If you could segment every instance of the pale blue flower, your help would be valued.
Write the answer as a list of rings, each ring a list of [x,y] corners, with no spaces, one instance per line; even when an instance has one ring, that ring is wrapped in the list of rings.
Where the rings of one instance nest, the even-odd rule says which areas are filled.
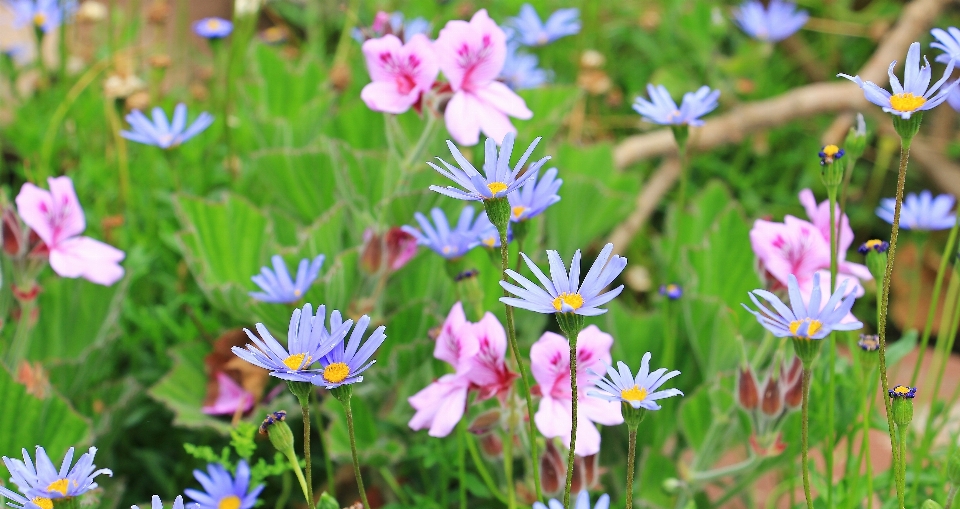
[[[929,190],[924,190],[920,194],[910,193],[905,197],[901,207],[900,228],[911,230],[941,230],[953,228],[955,221],[955,215],[952,210],[956,199],[950,194],[942,194],[934,197]],[[881,200],[880,205],[876,210],[877,216],[889,223],[893,223],[896,198],[886,198]]]
[[[217,17],[209,17],[200,20],[194,23],[193,28],[194,32],[199,36],[208,39],[219,39],[224,38],[231,34],[233,30],[233,23],[227,20]]]
[[[950,76],[954,68],[954,60],[950,60],[941,79],[928,88],[930,84],[932,71],[929,63],[924,56],[925,65],[920,66],[920,44],[914,41],[909,48],[904,70],[904,81],[902,86],[894,71],[897,62],[893,61],[887,69],[893,95],[872,82],[868,81],[864,82],[859,76],[850,76],[842,73],[837,75],[855,82],[864,92],[865,98],[872,103],[881,107],[883,111],[908,119],[914,113],[931,109],[945,101],[953,88],[957,85],[957,80],[942,88]]]
[[[501,297],[500,301],[511,306],[544,314],[563,313],[571,313],[587,316],[594,316],[606,313],[606,309],[599,308],[620,294],[624,288],[623,284],[605,293],[600,293],[623,271],[627,262],[626,258],[616,255],[611,259],[613,244],[607,243],[580,284],[580,250],[576,251],[568,273],[557,251],[547,250],[551,279],[547,277],[524,253],[520,253],[526,264],[541,284],[542,288],[510,268],[505,272],[521,286],[504,281],[499,282],[501,286],[516,297]]]
[[[300,309],[294,309],[288,328],[287,349],[282,346],[262,323],[256,323],[256,328],[259,338],[247,329],[243,330],[254,344],[247,344],[246,349],[236,346],[232,347],[232,352],[243,360],[269,371],[272,376],[289,381],[309,382],[319,371],[311,367],[338,345],[343,340],[352,324],[351,320],[339,322],[328,331],[325,327],[326,309],[324,305],[319,306],[315,317],[311,304],[307,303]]]
[[[841,322],[848,316],[856,297],[856,288],[844,297],[849,279],[844,279],[821,310],[821,297],[820,274],[815,272],[809,302],[804,303],[796,277],[790,273],[788,280],[788,291],[790,303],[789,308],[773,293],[760,289],[748,293],[750,298],[760,311],[755,311],[742,304],[745,309],[756,317],[763,326],[777,337],[790,337],[804,339],[821,340],[835,330],[845,331],[858,330],[864,326],[860,321]],[[768,309],[756,297],[764,298],[774,309]]]
[[[539,180],[536,175],[525,183],[517,192],[508,195],[508,199],[511,206],[511,221],[517,222],[531,219],[541,214],[550,206],[560,201],[560,196],[556,194],[564,181],[556,178],[558,172],[557,168],[549,168]]]
[[[563,37],[579,33],[581,26],[579,18],[579,10],[575,8],[560,9],[551,14],[545,23],[542,22],[534,7],[529,4],[524,4],[521,8],[518,16],[509,19],[507,23],[516,30],[515,35],[525,46],[542,46]]]
[[[200,509],[250,509],[257,503],[257,498],[265,486],[262,484],[249,489],[251,477],[249,467],[246,461],[241,459],[237,465],[235,479],[221,464],[209,464],[206,473],[200,470],[194,470],[193,475],[205,490],[186,489],[185,494],[198,504]]]
[[[349,342],[345,339],[338,342],[331,351],[320,360],[324,372],[313,376],[311,382],[315,385],[331,389],[344,385],[362,382],[364,378],[359,375],[373,365],[377,360],[369,360],[386,339],[385,326],[379,326],[363,342],[363,337],[371,320],[369,316],[364,315],[356,323],[350,335]],[[350,321],[344,322],[339,311],[335,310],[331,313],[330,322],[331,329],[338,329]]]
[[[513,90],[520,90],[540,87],[551,80],[552,72],[538,68],[538,58],[534,55],[519,52],[517,43],[510,41],[507,45],[507,51],[504,63],[499,78]]]
[[[651,373],[649,363],[652,355],[649,351],[643,355],[640,368],[635,378],[627,365],[622,362],[618,362],[618,371],[611,366],[607,366],[608,379],[588,369],[588,373],[596,378],[595,383],[599,391],[588,391],[588,395],[609,401],[629,404],[636,409],[642,408],[655,411],[661,409],[660,405],[655,401],[674,396],[684,396],[680,390],[673,388],[657,391],[665,382],[681,373],[676,370],[668,372],[668,368],[661,368]]]
[[[120,131],[121,136],[129,140],[166,149],[174,148],[205,130],[213,123],[213,116],[206,112],[201,113],[188,128],[186,124],[187,118],[187,109],[185,104],[181,103],[175,107],[172,122],[168,122],[165,112],[161,108],[157,107],[152,110],[153,123],[140,110],[134,110],[125,117],[133,131]]]
[[[32,500],[19,493],[10,490],[1,485],[0,486],[0,500],[5,498],[8,506],[17,509],[46,509],[39,506],[38,503],[47,506],[48,509],[52,506],[52,500],[41,497]]]
[[[485,161],[483,167],[485,176],[480,174],[472,164],[465,159],[454,143],[448,140],[447,145],[459,167],[455,167],[438,157],[436,158],[446,169],[431,162],[427,163],[441,174],[461,186],[463,190],[450,186],[443,187],[432,185],[430,189],[441,194],[457,199],[478,201],[502,198],[510,194],[538,171],[550,157],[544,157],[531,164],[523,175],[518,176],[541,138],[536,138],[521,157],[511,172],[510,167],[510,159],[514,145],[515,133],[505,134],[498,154],[496,142],[488,137],[485,143]]]
[[[68,15],[74,12],[76,8],[76,2],[71,0],[65,0],[61,3],[57,0],[9,0],[8,4],[12,8],[14,17],[12,25],[16,28],[21,28],[29,25],[40,29],[43,33],[47,33],[59,27],[63,21],[64,15]]]
[[[648,84],[647,89],[650,97],[649,101],[640,96],[636,98],[633,108],[637,113],[641,114],[646,121],[662,125],[681,125],[700,126],[704,124],[700,117],[714,110],[718,105],[719,90],[711,90],[708,86],[703,86],[695,92],[689,92],[684,95],[680,108],[678,107],[664,86]]]
[[[93,479],[101,474],[112,476],[112,471],[108,469],[97,469],[93,462],[97,449],[91,446],[87,453],[80,456],[75,465],[71,466],[74,454],[74,447],[68,450],[62,462],[61,467],[57,470],[47,455],[43,447],[37,445],[35,454],[36,464],[35,466],[25,448],[22,451],[23,461],[6,457],[1,458],[11,475],[10,481],[17,486],[20,492],[32,501],[36,498],[47,499],[55,499],[79,496],[97,487]],[[14,500],[21,501],[7,494],[8,490],[3,494]]]
[[[415,237],[417,244],[427,247],[446,259],[454,259],[464,256],[467,252],[481,244],[483,239],[490,234],[491,226],[496,234],[496,230],[488,219],[484,211],[474,220],[475,209],[469,206],[465,206],[460,215],[455,228],[451,229],[446,216],[440,208],[431,209],[432,224],[419,212],[415,213],[415,219],[420,226],[420,230],[408,225],[403,225],[402,230]]]
[[[574,503],[573,509],[591,509],[588,491],[584,490],[579,493]],[[550,499],[546,505],[538,501],[534,502],[533,509],[564,509],[562,502],[555,499]],[[609,509],[610,503],[610,497],[606,494],[602,494],[597,500],[596,504],[592,509]]]
[[[315,257],[312,261],[307,258],[301,260],[298,266],[296,280],[292,280],[283,259],[280,255],[274,255],[271,259],[273,266],[273,271],[268,267],[262,267],[260,274],[252,276],[251,280],[261,288],[262,292],[249,292],[250,296],[260,301],[270,303],[293,303],[302,298],[318,276],[325,258],[322,254]]]
[[[806,10],[797,10],[794,3],[777,0],[771,0],[766,7],[760,0],[749,0],[734,9],[734,17],[738,25],[751,37],[764,41],[776,42],[785,39],[799,30],[810,19]]]
[[[937,56],[934,61],[945,63],[952,61],[960,61],[960,29],[953,27],[948,27],[947,31],[937,28],[931,30],[932,36],[939,41],[931,43],[931,47],[944,51],[944,53]]]

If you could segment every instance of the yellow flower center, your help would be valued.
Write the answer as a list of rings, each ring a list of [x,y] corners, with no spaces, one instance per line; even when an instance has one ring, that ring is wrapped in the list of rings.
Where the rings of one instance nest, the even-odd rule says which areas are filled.
[[[891,96],[890,101],[891,107],[895,110],[901,112],[911,112],[916,110],[926,102],[926,99],[921,96],[916,96],[913,94],[908,92]]]
[[[53,503],[51,499],[42,497],[35,497],[30,501],[42,509],[53,509]]]
[[[834,157],[839,153],[840,149],[837,145],[828,145],[822,148],[822,152],[828,157]]]
[[[647,397],[648,393],[645,388],[641,388],[637,385],[635,385],[631,388],[626,390],[621,390],[621,399],[632,402],[639,402],[644,401]]]
[[[494,237],[489,237],[482,239],[482,243],[488,247],[494,247],[497,239]]]
[[[241,505],[241,501],[239,497],[235,495],[230,495],[225,497],[220,500],[217,506],[218,509],[238,509]]]
[[[905,395],[909,393],[910,392],[910,388],[905,386],[899,385],[892,390],[896,393],[901,395]]]
[[[516,206],[512,208],[513,217],[518,218],[524,213],[527,208],[528,207],[520,206]]]
[[[60,479],[53,482],[47,487],[46,491],[50,492],[52,491],[56,491],[61,493],[61,495],[66,496],[68,489],[69,485],[69,481],[66,479]]]
[[[300,353],[291,355],[284,360],[283,363],[285,365],[291,370],[298,370],[312,363],[312,357],[308,356],[304,353]]]
[[[584,300],[578,293],[567,293],[562,293],[552,301],[552,305],[557,311],[561,311],[564,303],[576,310],[583,306]]]
[[[36,13],[33,17],[33,22],[35,26],[39,27],[45,24],[47,20],[47,16],[43,13]]]
[[[488,183],[487,186],[488,188],[494,195],[507,189],[509,187],[505,183],[499,182]]]
[[[211,30],[215,30],[219,28],[220,24],[219,20],[215,19],[212,19],[207,22],[207,27]],[[223,502],[221,502],[222,506]],[[223,509],[225,508],[220,508]]]
[[[346,379],[350,373],[350,369],[348,365],[341,362],[333,363],[326,367],[323,372],[323,379],[330,383],[339,383]]]
[[[796,337],[802,337],[808,339],[817,333],[822,328],[823,324],[818,320],[807,318],[802,320],[795,320],[790,323],[790,332]],[[806,336],[797,336],[798,331],[804,323],[808,324]]]
[[[865,246],[870,249],[876,249],[881,246],[883,241],[882,241],[878,239],[873,239],[865,242]]]
[[[295,295],[293,296],[299,297],[302,295],[302,291],[298,289],[295,289],[293,293]]]

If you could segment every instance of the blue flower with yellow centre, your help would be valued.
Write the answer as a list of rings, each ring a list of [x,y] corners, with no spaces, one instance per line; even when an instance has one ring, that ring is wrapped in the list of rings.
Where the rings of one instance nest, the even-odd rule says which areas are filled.
[[[858,321],[840,323],[850,312],[856,297],[856,292],[852,291],[845,297],[848,279],[843,281],[825,304],[821,307],[820,275],[816,272],[813,277],[812,289],[808,303],[804,302],[797,279],[793,274],[789,274],[788,287],[790,307],[786,306],[777,296],[770,292],[760,289],[748,293],[750,298],[760,311],[754,311],[743,303],[743,307],[757,318],[758,322],[777,337],[790,337],[800,339],[821,340],[835,330],[847,331],[861,329],[864,325]],[[758,296],[766,301],[773,309],[769,309],[759,301]]]
[[[193,475],[203,488],[203,491],[192,489],[186,489],[185,494],[198,504],[199,509],[252,509],[265,486],[261,484],[254,487],[249,486],[251,478],[250,470],[246,461],[240,460],[237,465],[235,477],[230,474],[225,467],[219,464],[209,464],[206,473],[200,470],[194,470]]]
[[[135,142],[154,146],[168,150],[176,147],[207,129],[213,123],[214,117],[206,112],[201,113],[188,128],[187,125],[187,108],[185,104],[181,103],[175,107],[172,121],[168,121],[166,114],[161,108],[157,107],[152,110],[152,123],[140,110],[134,110],[125,117],[132,129],[131,131],[120,131],[120,135],[124,138]]]
[[[916,397],[917,388],[902,385],[898,385],[888,390],[889,397],[896,399],[912,399]]]
[[[956,218],[952,210],[956,200],[952,195],[944,194],[934,197],[930,191],[924,190],[920,194],[910,193],[905,197],[901,207],[900,228],[911,230],[941,230],[953,228]],[[876,210],[877,216],[889,223],[893,222],[896,203],[895,198],[885,198],[880,200],[880,205]]]
[[[668,368],[661,368],[651,372],[649,365],[652,353],[648,352],[643,355],[640,368],[635,378],[629,368],[624,362],[618,362],[618,371],[611,366],[607,366],[608,379],[588,369],[588,373],[597,378],[595,382],[599,391],[589,391],[587,395],[598,398],[631,405],[634,409],[658,410],[662,408],[656,401],[665,398],[684,395],[680,390],[673,388],[662,390],[658,390],[664,383],[681,373],[676,370],[668,372]]]
[[[743,31],[752,37],[762,41],[777,42],[787,38],[792,35],[805,25],[809,18],[807,11],[797,9],[796,4],[779,0],[772,0],[766,5],[758,0],[750,0],[743,3],[734,10],[734,18]]]
[[[511,171],[510,160],[514,146],[515,134],[511,132],[504,136],[499,152],[495,141],[488,137],[485,143],[485,161],[483,167],[483,175],[465,158],[452,141],[447,141],[448,148],[459,167],[451,165],[439,157],[437,159],[444,167],[428,162],[437,172],[459,185],[462,189],[451,186],[444,187],[432,185],[430,189],[441,194],[457,199],[477,201],[489,200],[506,197],[534,175],[550,157],[544,157],[530,164],[523,175],[519,175],[541,138],[535,138]]]
[[[568,273],[557,251],[547,250],[551,278],[547,278],[541,270],[522,252],[521,256],[542,286],[539,286],[513,270],[507,268],[506,273],[520,286],[501,280],[501,286],[516,297],[501,297],[500,301],[511,306],[544,314],[569,313],[586,316],[594,316],[606,313],[607,310],[600,307],[619,295],[623,289],[623,284],[603,294],[603,290],[623,271],[627,262],[626,258],[616,255],[611,258],[613,244],[607,244],[603,249],[580,284],[580,249],[575,252]]]
[[[270,303],[291,303],[296,302],[302,298],[318,277],[325,258],[322,254],[312,260],[305,258],[299,262],[295,281],[291,278],[283,258],[279,255],[274,255],[271,259],[273,266],[273,271],[268,267],[262,267],[260,274],[251,277],[251,280],[261,288],[262,292],[249,292],[250,296],[259,301]]]
[[[671,300],[677,300],[681,298],[683,294],[683,289],[679,284],[673,283],[668,284],[660,286],[659,291],[660,295],[664,296]]]
[[[857,343],[858,347],[867,352],[873,352],[879,349],[879,337],[876,335],[865,334],[861,334]]]
[[[699,118],[712,111],[718,106],[719,90],[711,90],[708,86],[703,86],[695,92],[689,92],[684,95],[681,105],[678,107],[664,86],[648,84],[647,89],[650,100],[640,97],[636,98],[633,109],[642,116],[644,120],[655,124],[681,126],[679,125],[700,126],[705,123]]]
[[[231,34],[233,29],[233,23],[224,19],[216,17],[208,17],[195,22],[193,26],[194,32],[199,36],[208,39],[219,39],[224,38]]]
[[[11,475],[10,479],[26,497],[17,498],[9,496],[10,490],[4,490],[4,495],[24,505],[23,499],[43,509],[50,509],[53,504],[51,500],[74,497],[84,494],[98,486],[94,479],[101,474],[112,476],[112,471],[108,469],[97,469],[93,462],[97,449],[91,446],[73,465],[74,447],[68,450],[58,471],[42,447],[37,445],[35,454],[36,464],[32,461],[26,449],[22,450],[23,461],[6,457],[1,458]]]
[[[942,78],[931,86],[930,85],[932,71],[929,63],[924,56],[925,65],[920,65],[920,44],[914,41],[909,48],[904,69],[904,80],[902,85],[894,73],[897,60],[891,63],[888,70],[892,93],[887,91],[870,81],[864,81],[858,76],[851,76],[841,73],[836,76],[853,81],[864,91],[865,98],[870,102],[881,107],[883,111],[908,119],[915,113],[931,109],[945,101],[951,91],[957,84],[956,79],[944,87],[954,68],[954,63],[952,58],[948,63]]]
[[[575,8],[560,9],[552,13],[548,18],[546,23],[542,22],[534,7],[529,4],[524,4],[521,8],[518,16],[508,20],[507,25],[515,30],[514,38],[528,46],[542,46],[563,37],[578,34],[581,28],[579,17],[579,10]]]
[[[537,173],[516,192],[507,196],[511,207],[511,221],[516,222],[529,220],[539,215],[552,205],[560,201],[560,197],[557,193],[564,180],[556,178],[558,172],[557,168],[549,168],[538,181]]]
[[[865,242],[858,247],[858,253],[865,255],[872,251],[878,253],[882,253],[886,252],[889,248],[889,243],[878,239],[872,239]]]
[[[465,206],[461,212],[455,227],[451,228],[446,216],[440,208],[433,208],[430,213],[433,224],[421,213],[415,213],[415,219],[420,226],[420,230],[408,225],[403,226],[402,230],[416,238],[417,244],[427,247],[446,259],[454,259],[462,257],[469,251],[493,237],[497,237],[493,244],[499,245],[499,239],[496,229],[489,220],[484,211],[474,220],[475,209],[470,206]]]
[[[364,341],[363,337],[371,321],[370,316],[364,315],[357,322],[350,334],[349,341],[345,339],[338,341],[331,351],[319,360],[324,372],[313,376],[311,382],[315,385],[331,389],[345,385],[363,382],[363,377],[359,375],[372,366],[377,361],[370,359],[386,339],[385,326],[378,326]],[[338,329],[345,323],[351,323],[351,321],[344,322],[339,311],[335,310],[331,313],[330,322],[331,329]]]
[[[10,0],[7,4],[12,8],[14,17],[13,24],[14,28],[20,28],[30,25],[46,34],[60,26],[64,20],[64,14],[70,15],[76,10],[77,4],[74,0]]]
[[[827,145],[822,147],[818,155],[821,159],[820,164],[823,166],[834,163],[838,159],[842,158],[846,154],[844,150],[836,145]]]

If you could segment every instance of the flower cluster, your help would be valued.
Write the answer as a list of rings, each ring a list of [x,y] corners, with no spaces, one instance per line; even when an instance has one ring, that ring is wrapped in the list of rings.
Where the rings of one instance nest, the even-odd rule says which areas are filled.
[[[429,429],[429,436],[440,437],[448,435],[464,415],[469,391],[477,391],[477,402],[494,397],[504,399],[517,375],[507,367],[505,359],[507,344],[506,332],[495,316],[488,311],[479,322],[474,323],[467,321],[462,305],[458,302],[453,307],[447,317],[437,338],[433,356],[455,368],[455,373],[444,375],[408,399],[410,405],[417,411],[408,424],[414,430]]]
[[[101,474],[112,476],[112,471],[108,469],[97,469],[93,462],[97,449],[92,447],[78,458],[77,463],[73,464],[74,448],[68,450],[58,470],[51,461],[43,447],[37,445],[35,454],[36,462],[32,461],[26,449],[22,450],[23,461],[3,456],[2,461],[11,475],[10,481],[18,488],[19,494],[0,485],[0,494],[11,500],[11,507],[31,509],[51,509],[54,505],[53,500],[76,497],[98,487],[94,479]]]

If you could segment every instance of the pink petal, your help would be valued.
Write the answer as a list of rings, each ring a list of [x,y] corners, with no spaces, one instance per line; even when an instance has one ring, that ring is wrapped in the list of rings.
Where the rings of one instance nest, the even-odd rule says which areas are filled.
[[[466,373],[471,382],[482,388],[495,388],[512,381],[512,375],[505,367],[506,333],[499,321],[492,313],[487,312],[481,321],[475,324],[470,324],[467,328],[468,333],[472,336],[478,349],[470,358],[461,358],[460,370]]]
[[[545,398],[551,393],[558,380],[566,379],[569,384],[569,346],[567,341],[563,336],[550,332],[545,332],[537,342],[532,345],[530,350],[531,370],[536,381],[540,385]]]
[[[560,437],[565,443],[569,444],[571,429],[571,419],[572,413],[570,400],[565,401],[545,396],[541,400],[537,411],[534,417],[535,423],[541,434],[548,438]]]
[[[68,176],[47,179],[49,185],[55,208],[62,215],[62,220],[57,238],[53,243],[81,234],[85,228],[85,216],[74,189],[72,181]]]
[[[405,95],[400,94],[397,87],[393,82],[379,81],[375,81],[364,86],[361,92],[361,98],[371,110],[387,113],[398,114],[406,112],[419,99],[420,91],[416,89]]]
[[[841,275],[868,281],[874,279],[868,268],[864,265],[851,262],[841,261],[838,265],[838,270]],[[858,295],[862,295],[862,291]]]
[[[779,223],[757,220],[750,232],[751,244],[755,253],[765,269],[783,285],[787,287],[789,274],[794,274],[801,283],[810,279],[815,271],[829,266],[830,260],[829,246],[815,225],[788,215],[783,223]]]
[[[434,353],[434,357],[447,363],[459,370],[462,360],[475,356],[479,348],[476,338],[469,331],[470,324],[466,319],[461,302],[457,302],[452,308],[445,321],[436,342]]]
[[[508,133],[515,133],[516,130],[506,115],[498,110],[484,103],[484,107],[480,111],[479,121],[481,130],[485,136],[496,141],[499,146],[503,139]]]
[[[53,200],[50,193],[29,182],[23,185],[15,200],[17,205],[17,211],[25,223],[48,245],[53,243],[54,230],[48,219],[48,212],[53,208]]]
[[[454,91],[477,89],[496,79],[503,67],[506,56],[506,36],[502,29],[490,19],[485,9],[481,9],[474,15],[469,23],[457,20],[449,22],[440,32],[434,44],[438,57],[439,65]]]
[[[210,405],[202,406],[202,412],[207,414],[216,415],[232,415],[242,406],[242,411],[247,412],[253,407],[254,397],[235,382],[229,376],[222,372],[217,372],[216,377],[218,388],[218,395],[215,401]]]
[[[481,127],[480,118],[483,113],[483,106],[475,96],[466,92],[461,91],[455,93],[448,103],[444,115],[446,126],[451,136],[458,144],[468,146],[476,145],[479,140],[479,135]]]
[[[587,418],[585,418],[586,414],[578,408],[578,418],[577,441],[575,445],[575,454],[582,457],[599,453],[600,449],[601,437],[599,432],[595,425]],[[569,445],[569,438],[567,442]]]
[[[404,54],[408,57],[416,57],[419,61],[415,78],[416,85],[422,91],[426,92],[432,88],[439,73],[439,62],[432,43],[424,34],[415,34],[407,43],[404,48]]]
[[[492,107],[509,116],[524,120],[532,118],[533,112],[527,108],[524,100],[506,85],[498,81],[493,81],[483,87],[478,89],[474,92],[483,102]]]
[[[591,369],[595,372],[601,374],[605,372],[606,366],[611,363],[610,351],[614,338],[609,334],[603,332],[595,325],[590,325],[580,332],[577,339],[577,376],[578,386],[588,384],[594,377],[588,374],[587,370]]]
[[[586,395],[585,391],[578,401],[578,412],[584,417],[595,423],[609,426],[618,425],[623,423],[621,404]],[[591,384],[590,389],[594,388]]]
[[[124,275],[124,270],[118,263],[125,258],[124,252],[106,244],[88,237],[75,237],[62,242],[50,250],[50,266],[59,276],[71,278],[82,277],[94,283],[108,286],[113,284]]]
[[[447,436],[461,419],[464,413],[469,386],[469,382],[465,379],[456,375],[449,374],[442,377],[407,400],[417,411],[408,424],[411,429],[417,430],[429,428],[429,435],[435,437]]]
[[[366,60],[367,69],[372,80],[376,82],[393,82],[395,75],[384,67],[381,55],[398,55],[403,45],[399,38],[393,35],[386,35],[380,38],[367,40],[362,46],[362,51]]]
[[[810,189],[804,189],[799,194],[799,200],[804,207],[810,220],[820,231],[825,241],[829,246],[830,238],[830,221],[829,200],[825,200],[818,205],[813,194]],[[841,253],[841,259],[844,259],[846,252],[854,239],[854,234],[849,224],[848,218],[846,214],[840,215],[839,205],[835,205],[836,220],[840,222],[840,232],[838,240],[838,252]]]

